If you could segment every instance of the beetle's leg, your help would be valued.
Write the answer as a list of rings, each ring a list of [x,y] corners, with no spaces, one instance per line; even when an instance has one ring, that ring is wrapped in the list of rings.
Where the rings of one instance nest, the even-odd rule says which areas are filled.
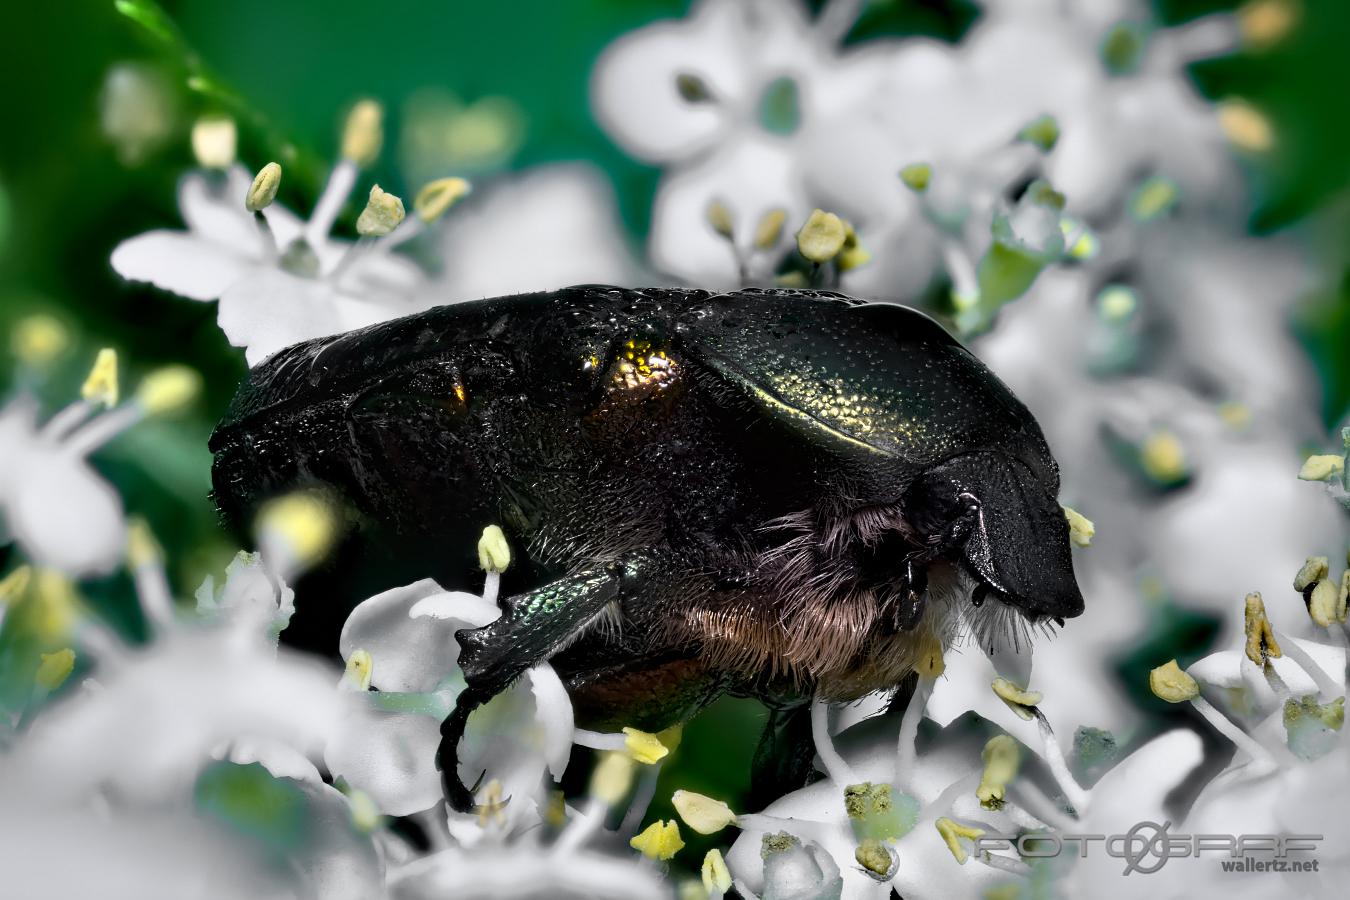
[[[926,563],[912,557],[906,560],[904,578],[894,612],[895,627],[902,631],[911,631],[916,627],[922,618],[925,608],[928,576]]]
[[[528,670],[568,644],[576,635],[635,583],[641,566],[637,560],[615,563],[600,570],[567,577],[528,592],[505,599],[502,616],[485,627],[460,631],[455,634],[460,645],[459,663],[467,683],[441,727],[441,741],[437,756],[446,798],[452,808],[462,812],[472,810],[475,800],[458,775],[458,747],[471,711],[492,699]]]

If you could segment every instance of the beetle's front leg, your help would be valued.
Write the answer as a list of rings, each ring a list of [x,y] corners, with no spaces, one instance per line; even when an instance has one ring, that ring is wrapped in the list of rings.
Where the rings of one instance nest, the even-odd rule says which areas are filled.
[[[467,685],[441,727],[441,741],[437,757],[447,802],[459,812],[472,811],[475,799],[458,775],[458,748],[470,713],[503,691],[531,667],[547,659],[569,643],[609,605],[634,588],[644,567],[640,558],[614,563],[595,571],[570,576],[525,593],[506,598],[501,617],[484,627],[456,632],[460,648],[459,662]]]

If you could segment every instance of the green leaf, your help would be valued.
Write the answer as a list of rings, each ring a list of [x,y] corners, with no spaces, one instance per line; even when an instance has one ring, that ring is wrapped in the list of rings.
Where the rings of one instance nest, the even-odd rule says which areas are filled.
[[[285,854],[299,848],[307,838],[307,800],[299,783],[289,779],[278,779],[259,763],[241,764],[219,760],[207,766],[199,776],[194,789],[194,803],[207,817],[217,820],[232,830],[258,842],[272,852]]]

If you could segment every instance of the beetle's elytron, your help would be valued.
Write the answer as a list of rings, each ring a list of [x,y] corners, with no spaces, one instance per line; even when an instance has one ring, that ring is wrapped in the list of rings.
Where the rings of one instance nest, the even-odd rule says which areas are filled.
[[[902,683],[924,648],[966,629],[989,641],[1001,632],[1082,612],[1054,460],[1032,415],[995,376],[931,319],[910,309],[813,291],[749,290],[721,294],[681,289],[637,290],[588,286],[456,305],[288,348],[254,369],[213,438],[215,494],[226,518],[243,524],[266,497],[307,485],[322,485],[346,502],[354,528],[335,565],[364,593],[429,575],[454,588],[473,585],[476,540],[484,525],[501,524],[520,564],[507,571],[501,619],[460,635],[466,688],[443,727],[442,766],[449,801],[460,809],[473,805],[454,759],[467,714],[543,659],[550,661],[569,688],[579,725],[596,729],[660,729],[688,718],[723,692],[760,697],[777,710],[792,710],[814,697],[845,701]],[[347,606],[327,613],[340,623]]]

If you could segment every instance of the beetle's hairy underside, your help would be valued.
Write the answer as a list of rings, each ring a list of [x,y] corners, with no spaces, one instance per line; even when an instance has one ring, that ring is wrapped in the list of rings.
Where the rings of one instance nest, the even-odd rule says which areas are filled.
[[[423,576],[457,588],[473,583],[472,548],[483,526],[501,524],[521,561],[505,574],[502,618],[459,635],[466,687],[443,726],[442,767],[449,801],[459,809],[473,804],[455,759],[466,716],[540,661],[550,661],[569,689],[580,725],[659,729],[687,719],[724,692],[757,697],[785,716],[814,697],[844,701],[900,686],[926,649],[972,635],[985,646],[1006,639],[1023,646],[1034,629],[1081,612],[1053,458],[1034,419],[1001,382],[931,319],[907,308],[812,291],[753,290],[725,293],[585,287],[460,304],[283,350],[254,370],[213,438],[215,495],[225,517],[243,528],[266,498],[301,487],[321,487],[342,504],[350,527],[346,541],[316,587],[302,588],[297,622],[331,652],[337,626],[358,597]],[[771,724],[765,739],[801,732]]]

